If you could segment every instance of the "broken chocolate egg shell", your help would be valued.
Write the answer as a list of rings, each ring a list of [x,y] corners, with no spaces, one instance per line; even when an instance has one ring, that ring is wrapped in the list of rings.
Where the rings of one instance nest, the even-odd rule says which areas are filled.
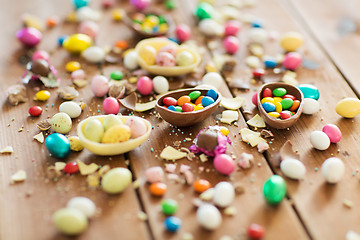
[[[267,113],[264,109],[261,104],[259,104],[258,105],[258,107],[260,115],[268,125],[274,128],[279,129],[285,129],[290,127],[296,123],[300,117],[303,110],[303,101],[304,97],[302,91],[301,93],[300,89],[295,86],[289,84],[283,83],[275,82],[273,83],[268,83],[261,86],[258,92],[257,98],[258,102],[259,103],[261,102],[261,97],[263,92],[265,88],[269,88],[273,90],[277,88],[284,88],[287,90],[287,94],[291,94],[291,95],[295,96],[296,99],[300,100],[300,105],[297,110],[295,114],[291,118],[287,119],[284,120],[273,117],[267,114]]]
[[[172,97],[176,99],[180,98],[181,96],[188,95],[193,91],[197,90],[200,91],[202,96],[205,96],[208,90],[209,89],[193,88],[189,89],[183,89],[166,93],[159,98],[157,100],[155,108],[162,118],[169,123],[175,126],[182,127],[191,126],[203,121],[207,118],[213,113],[214,113],[219,105],[222,98],[218,91],[218,97],[216,101],[211,105],[206,107],[201,110],[189,112],[176,112],[168,109],[163,103],[163,99],[166,97]]]
[[[42,59],[38,59],[40,60],[32,61],[30,66],[30,70],[33,74],[45,77],[47,77],[50,72],[50,70],[48,62]]]
[[[189,73],[194,72],[196,68],[197,68],[201,61],[201,56],[196,50],[185,45],[179,45],[172,41],[166,38],[149,38],[139,42],[136,46],[135,49],[138,55],[138,62],[141,68],[153,74],[163,76],[177,76]],[[187,66],[176,66],[170,67],[154,65],[148,65],[144,59],[145,56],[141,56],[142,49],[148,46],[154,47],[157,53],[163,46],[172,45],[177,47],[177,54],[178,54],[184,51],[188,51],[193,55],[194,61],[193,63]]]
[[[127,109],[134,112],[135,108],[137,101],[137,97],[136,93],[133,93],[128,96],[122,99],[119,99],[119,101],[120,105]]]
[[[134,139],[130,139],[124,142],[116,143],[100,143],[92,141],[86,138],[84,134],[84,130],[87,122],[92,119],[99,119],[103,124],[104,118],[105,120],[106,115],[100,115],[96,116],[89,117],[80,122],[77,128],[77,134],[79,137],[82,145],[89,151],[95,154],[95,155],[108,156],[118,155],[132,150],[140,145],[149,138],[151,132],[152,126],[150,122],[145,119],[139,117],[133,116],[116,116],[125,124],[128,118],[137,118],[144,122],[147,126],[147,130],[145,134],[139,137]]]

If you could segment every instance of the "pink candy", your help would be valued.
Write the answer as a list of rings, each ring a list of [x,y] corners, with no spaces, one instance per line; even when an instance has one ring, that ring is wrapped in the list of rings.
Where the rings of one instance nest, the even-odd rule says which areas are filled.
[[[32,56],[32,61],[36,61],[37,60],[42,59],[48,62],[49,62],[49,60],[50,56],[49,56],[48,52],[47,52],[43,50],[38,50],[34,52]]]
[[[137,8],[138,10],[142,10],[144,9],[150,4],[151,0],[130,0],[130,4],[131,4]]]
[[[332,124],[326,124],[323,128],[322,130],[329,138],[331,142],[332,143],[336,143],[340,141],[342,137],[342,134],[340,130],[336,125]]]
[[[19,41],[23,44],[28,47],[33,47],[35,46],[41,41],[42,37],[42,33],[38,30],[35,28],[29,27],[19,30],[16,34],[16,35]]]
[[[143,120],[142,120],[138,118],[132,117],[128,119],[125,124],[130,127],[131,133],[131,138],[135,139],[143,135],[147,132],[147,127]]]
[[[163,52],[167,52],[169,53],[175,57],[176,55],[177,50],[176,46],[172,45],[167,45],[163,47],[159,50],[158,54],[159,53]]]
[[[97,75],[93,77],[91,84],[91,89],[95,96],[98,97],[102,97],[104,96],[108,93],[109,89],[109,84],[108,80],[105,76],[99,75]]]
[[[120,106],[118,100],[116,98],[112,97],[107,97],[103,102],[103,109],[106,115],[107,114],[114,114],[116,115],[119,111]]]
[[[139,92],[143,95],[148,95],[152,92],[153,88],[153,84],[152,80],[148,77],[147,76],[143,76],[139,78],[137,82],[137,88]]]
[[[176,65],[175,57],[171,54],[167,52],[161,52],[157,54],[156,60],[156,64],[160,66],[166,66],[171,67]]]
[[[188,25],[184,24],[179,24],[176,28],[175,30],[177,38],[180,42],[184,42],[188,40],[191,36],[191,30]]]
[[[80,24],[78,29],[79,31],[79,33],[85,34],[91,37],[91,38],[95,38],[97,35],[99,31],[99,25],[96,23],[92,21],[85,21]]]
[[[231,174],[235,169],[235,163],[231,157],[229,155],[225,154],[218,154],[220,155],[216,155],[213,162],[214,164],[215,169],[222,174],[227,175]]]
[[[233,36],[229,36],[225,38],[223,42],[224,47],[229,54],[234,54],[238,51],[239,47],[239,40],[235,37]]]
[[[85,74],[84,70],[80,69],[76,70],[71,73],[71,79],[74,80],[80,80],[85,79]]]
[[[302,58],[300,54],[296,52],[291,52],[286,54],[282,64],[286,69],[294,70],[300,66],[302,62]]]
[[[145,173],[145,177],[147,181],[148,182],[152,183],[157,182],[161,182],[163,180],[164,174],[163,169],[161,167],[157,166],[158,167],[151,167],[147,169],[146,169]]]
[[[241,23],[235,20],[231,20],[227,22],[226,21],[225,28],[225,35],[228,36],[236,36],[239,31],[241,27]]]
[[[252,103],[256,106],[258,106],[258,101],[257,97],[258,93],[256,91],[252,97]]]

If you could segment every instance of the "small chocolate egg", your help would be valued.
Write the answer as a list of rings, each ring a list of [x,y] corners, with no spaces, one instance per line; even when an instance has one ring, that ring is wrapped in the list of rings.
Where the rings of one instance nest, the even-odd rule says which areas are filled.
[[[107,172],[103,177],[101,182],[102,188],[104,191],[110,194],[115,194],[120,193],[125,190],[125,188],[129,186],[132,180],[132,175],[130,171],[126,168],[122,168],[121,167],[117,168],[114,168]]]
[[[130,127],[131,133],[131,138],[134,138],[132,139],[139,137],[143,135],[147,132],[147,126],[144,122],[144,121],[138,118],[132,117],[127,120],[125,124]]]
[[[232,158],[232,157],[226,154],[217,154],[214,159],[213,162],[215,169],[220,173],[226,175],[230,175],[235,169],[235,162]]]
[[[317,113],[320,109],[320,105],[318,101],[314,99],[310,98],[304,98],[303,101],[303,113],[306,114],[311,115]]]
[[[158,53],[164,52],[168,52],[169,53],[175,57],[176,56],[177,48],[175,45],[169,45],[171,44],[167,45],[166,45],[159,50]]]
[[[201,20],[199,24],[199,29],[201,33],[209,37],[220,36],[224,33],[224,26],[217,22],[217,21],[208,18],[208,19]]]
[[[109,89],[109,83],[108,79],[104,76],[100,75],[97,75],[93,77],[91,84],[91,89],[95,96],[99,97],[103,97],[104,96],[108,93]]]
[[[194,58],[193,54],[188,51],[181,51],[176,57],[176,64],[179,66],[188,66],[194,63]]]
[[[330,183],[334,184],[338,182],[342,179],[343,176],[345,171],[345,167],[343,162],[341,159],[334,157],[332,157],[327,159],[322,163],[321,170],[322,174],[327,182]]]
[[[356,98],[344,98],[337,103],[335,108],[336,112],[336,113],[345,118],[353,118],[359,114],[360,112],[360,100]]]
[[[283,49],[288,52],[293,52],[303,45],[304,41],[303,37],[300,33],[296,32],[286,32],[282,37],[280,41],[280,44]]]
[[[130,139],[131,133],[130,127],[126,125],[116,125],[111,127],[104,133],[104,134],[101,141],[103,143],[115,143],[124,142]]]
[[[131,51],[127,53],[124,57],[124,64],[126,68],[130,70],[134,70],[134,69],[138,68],[138,60],[137,62],[138,54],[133,50],[131,50]]]
[[[86,124],[83,131],[84,135],[88,140],[100,143],[102,138],[104,134],[104,129],[102,124],[100,120],[96,119],[90,119]]]
[[[63,112],[62,112],[55,114],[51,119],[51,125],[53,130],[58,133],[66,134],[66,133],[70,132],[70,131],[72,127],[72,121],[69,115]]]
[[[31,62],[31,66],[30,70],[33,74],[45,77],[47,77],[50,71],[49,65],[47,61],[43,59],[39,59]]]
[[[197,143],[196,143],[198,147],[203,148],[207,150],[212,151],[218,146],[217,133],[216,131],[209,130],[205,130],[201,132],[197,138]]]
[[[235,195],[235,191],[233,186],[231,183],[223,181],[224,182],[219,182],[214,188],[214,195],[213,200],[215,204],[216,205],[220,207],[227,207],[231,205],[234,199]]]
[[[224,82],[222,77],[219,73],[215,72],[210,72],[206,74],[205,74],[202,79],[202,83],[206,85],[210,85],[216,88],[216,89],[220,88],[220,87],[223,83]]]
[[[84,197],[74,197],[68,201],[67,206],[69,208],[74,208],[82,212],[86,217],[91,218],[95,216],[96,212],[96,206],[94,202],[88,198]]]
[[[56,227],[61,233],[72,236],[81,234],[87,228],[88,224],[88,220],[86,216],[82,212],[75,208],[63,208],[56,211],[53,216],[53,220]]]
[[[152,46],[148,45],[143,47],[138,51],[138,55],[144,60],[147,65],[155,65],[156,61],[156,54],[157,56],[156,49]]]
[[[321,131],[312,131],[310,135],[310,141],[314,148],[320,150],[325,150],[329,148],[330,144],[330,140],[326,133],[325,133]]]
[[[59,111],[67,114],[71,117],[69,118],[76,118],[80,116],[82,111],[80,105],[78,103],[71,101],[66,101],[68,102],[63,102],[59,107]]]
[[[196,215],[197,220],[201,226],[208,230],[214,230],[218,228],[221,224],[222,220],[222,217],[220,211],[214,206],[210,204],[202,204],[198,209]]]
[[[118,125],[122,125],[123,123],[117,116],[113,114],[110,114],[108,115],[104,118],[103,125],[105,131],[106,131],[113,126]]]
[[[159,94],[161,94],[165,93],[169,91],[169,83],[167,79],[165,77],[161,76],[155,76],[157,77],[153,78],[153,83],[154,91]]]
[[[139,78],[137,82],[137,90],[143,95],[148,95],[152,92],[153,88],[153,84],[152,80],[148,77],[147,76],[143,76]]]
[[[268,39],[268,34],[266,30],[262,28],[252,28],[251,30],[250,28],[249,37],[250,41],[255,43],[264,44]]]
[[[63,158],[67,157],[70,152],[70,141],[62,134],[57,133],[53,133],[48,136],[45,141],[45,145],[50,153],[54,156],[58,158]]]
[[[298,180],[304,178],[306,173],[306,169],[303,163],[296,159],[288,158],[281,161],[280,168],[284,175],[289,178]]]
[[[20,30],[16,33],[16,35],[19,41],[23,44],[28,47],[33,47],[37,45],[41,40],[42,39],[42,35],[40,31],[37,29],[32,27],[28,27]]]
[[[74,34],[65,39],[63,43],[63,47],[69,52],[75,54],[81,53],[82,52],[86,49],[90,47],[92,44],[92,39],[87,35],[79,33],[80,34]]]
[[[97,35],[100,29],[98,24],[92,21],[85,21],[80,24],[78,29],[79,31],[79,33],[85,34],[93,38],[95,38]]]
[[[99,63],[103,61],[105,57],[105,52],[103,48],[96,46],[91,46],[93,47],[89,47],[82,52],[82,54],[81,54],[84,59],[91,63]]]
[[[176,63],[175,59],[173,55],[167,52],[160,52],[162,53],[158,53],[156,57],[156,63],[157,65],[162,66],[171,67],[176,65]]]

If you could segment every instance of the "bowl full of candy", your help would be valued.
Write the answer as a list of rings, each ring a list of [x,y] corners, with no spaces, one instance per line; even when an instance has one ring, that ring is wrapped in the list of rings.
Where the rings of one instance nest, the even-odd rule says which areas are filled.
[[[135,12],[134,13],[130,13],[129,16],[128,22],[131,27],[140,35],[144,37],[153,37],[165,35],[170,31],[173,25],[171,21],[167,16],[160,14],[158,14],[153,12],[149,13]]]
[[[111,115],[101,115],[89,117],[80,122],[77,129],[77,133],[84,148],[97,155],[109,156],[121,154],[133,150],[149,138],[152,126],[150,122],[142,118],[134,116],[122,116],[110,114]]]
[[[289,127],[295,124],[300,117],[303,109],[303,101],[304,97],[300,89],[295,86],[289,84],[276,82],[272,83],[265,84],[261,86],[257,96],[257,103],[260,115],[268,125],[277,129],[284,129]]]
[[[157,38],[151,38],[145,39],[141,41],[136,45],[135,50],[137,54],[138,58],[137,59],[139,64],[142,68],[150,73],[163,76],[176,76],[186,74],[194,71],[199,64],[201,60],[199,53],[192,47],[188,45],[184,44],[180,45],[166,38],[161,37]]]
[[[183,89],[175,91],[170,92],[162,96],[157,100],[156,105],[156,110],[164,120],[175,126],[182,127],[194,125],[204,120],[214,113],[218,106],[220,102],[222,97],[218,92],[213,89],[192,88],[190,89]]]

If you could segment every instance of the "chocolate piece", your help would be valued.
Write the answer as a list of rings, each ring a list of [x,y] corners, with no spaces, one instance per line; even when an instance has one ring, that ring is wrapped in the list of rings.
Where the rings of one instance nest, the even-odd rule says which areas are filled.
[[[209,151],[213,151],[218,145],[217,136],[217,132],[207,130],[209,131],[204,131],[200,133],[197,139],[197,145],[198,147],[203,148]]]
[[[67,87],[62,88],[57,91],[58,95],[58,97],[63,99],[66,100],[72,100],[79,96],[79,92],[74,88],[69,86],[65,86]]]
[[[8,100],[11,104],[16,106],[17,105],[22,102],[26,102],[28,98],[27,99],[26,92],[26,88],[22,85],[18,84],[20,85],[14,85],[8,88],[7,92],[8,96]]]
[[[47,77],[50,71],[50,70],[48,62],[42,59],[38,59],[40,60],[32,61],[31,65],[30,70],[33,74],[45,77]]]
[[[109,92],[108,93],[110,97],[115,97],[113,98],[119,99],[123,97],[125,93],[125,85],[123,84],[116,84],[118,83],[111,85],[109,89]]]

